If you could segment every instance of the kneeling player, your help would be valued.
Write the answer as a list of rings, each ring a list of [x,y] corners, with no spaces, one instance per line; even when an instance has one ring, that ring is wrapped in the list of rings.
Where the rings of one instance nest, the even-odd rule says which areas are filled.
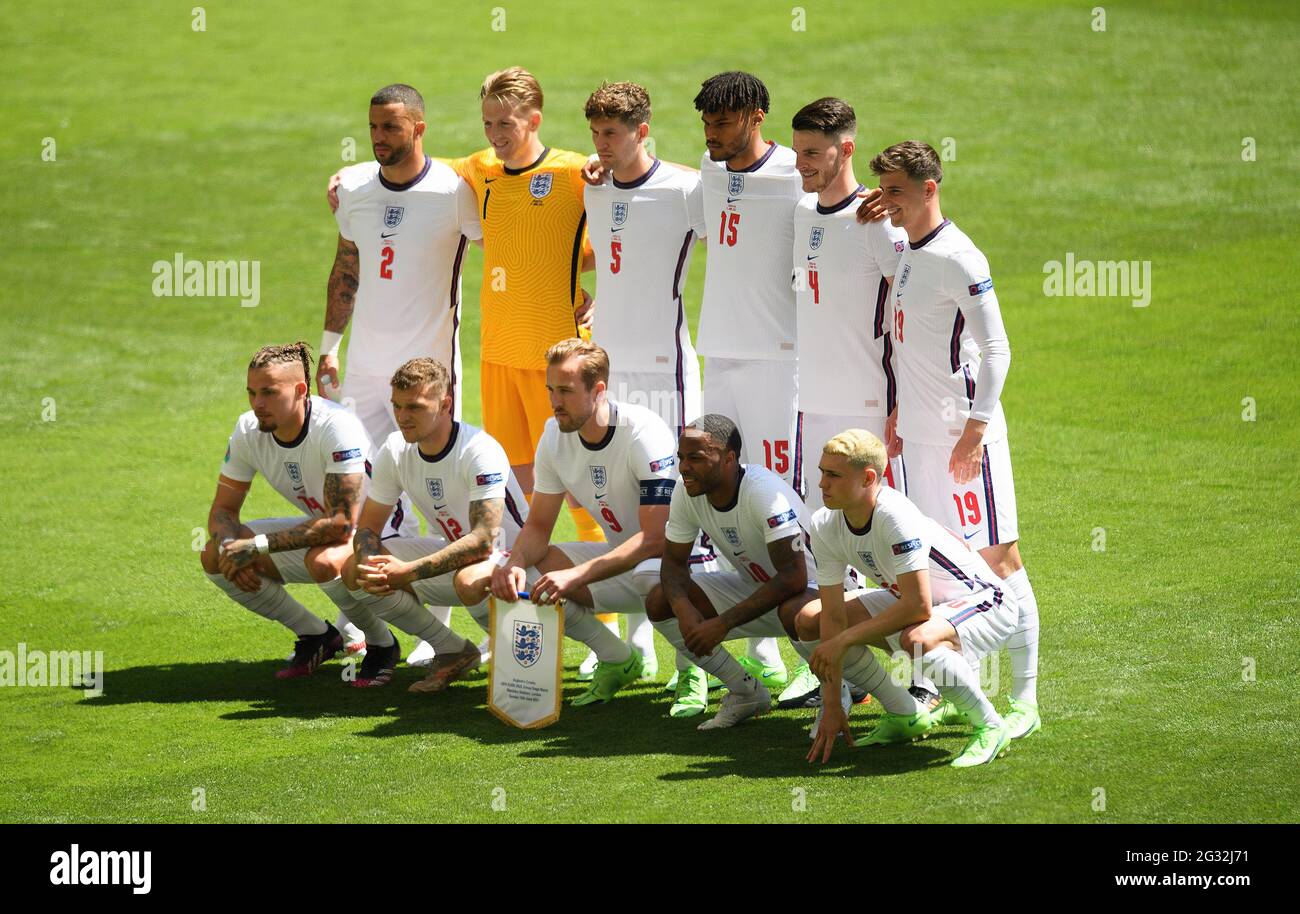
[[[491,590],[498,598],[512,603],[527,587],[538,604],[565,600],[564,634],[588,645],[599,658],[590,689],[572,702],[576,707],[608,700],[621,688],[639,679],[643,665],[640,655],[596,619],[595,613],[645,613],[643,581],[652,579],[653,568],[663,551],[663,530],[675,481],[672,434],[659,416],[644,407],[612,401],[606,398],[610,360],[602,348],[576,338],[555,343],[547,353],[546,383],[554,416],[547,421],[535,455],[533,496],[527,521],[506,563],[492,574]],[[607,542],[549,543],[566,491],[599,522]],[[534,581],[528,577],[531,568],[541,575]]]
[[[455,633],[424,606],[466,605],[472,608],[484,601],[491,568],[485,563],[497,542],[507,549],[521,529],[526,505],[502,446],[479,428],[454,420],[454,401],[447,369],[434,359],[418,358],[405,362],[391,378],[391,399],[399,431],[390,435],[376,453],[370,490],[355,538],[355,554],[345,576],[354,597],[383,619],[432,646],[435,652],[427,678],[410,686],[413,692],[438,692],[482,661],[478,647]],[[426,537],[381,537],[385,519],[405,491],[436,533]],[[354,685],[361,687],[383,686],[391,679],[400,654],[396,644],[385,650],[369,649]]]
[[[809,664],[832,695],[844,677],[864,688],[884,671],[871,655],[869,646],[919,654],[925,674],[975,728],[974,736],[951,765],[962,768],[989,762],[1006,750],[1012,735],[979,686],[978,659],[1005,646],[1017,626],[1018,610],[1015,597],[982,558],[953,533],[926,516],[900,492],[881,483],[887,464],[885,444],[869,432],[852,428],[829,440],[819,462],[824,506],[812,521],[812,547],[817,563],[821,599],[798,622],[803,636],[822,639]],[[850,739],[847,722],[836,702],[823,700],[821,725],[808,758],[828,758],[840,732]],[[882,718],[878,742],[899,742],[920,734],[930,726],[929,717],[909,708],[900,716]],[[846,564],[872,579],[882,588],[845,595],[841,588]],[[811,618],[820,624],[805,627]]]
[[[240,417],[230,438],[208,522],[211,538],[200,557],[210,580],[237,603],[292,630],[297,638],[290,665],[276,674],[278,679],[306,676],[345,647],[339,630],[309,611],[283,588],[285,583],[314,583],[364,632],[371,648],[395,644],[391,631],[352,598],[339,575],[351,554],[351,538],[364,493],[370,442],[359,420],[349,411],[321,397],[310,396],[311,356],[306,343],[261,348],[250,361],[246,385],[251,409]],[[307,518],[266,518],[241,524],[239,514],[254,476],[259,473]]]
[[[715,675],[729,688],[717,715],[699,726],[699,730],[730,727],[771,708],[771,694],[720,644],[726,640],[787,635],[795,639],[795,618],[814,595],[808,588],[813,569],[806,548],[808,512],[796,493],[780,476],[761,466],[740,464],[742,439],[734,423],[722,415],[708,414],[687,425],[679,440],[677,454],[682,483],[672,495],[659,587],[653,588],[646,601],[648,616],[665,638],[706,672]],[[691,549],[702,530],[733,570],[690,571]],[[679,674],[681,681],[691,677],[701,695],[705,688],[704,676],[695,668]]]

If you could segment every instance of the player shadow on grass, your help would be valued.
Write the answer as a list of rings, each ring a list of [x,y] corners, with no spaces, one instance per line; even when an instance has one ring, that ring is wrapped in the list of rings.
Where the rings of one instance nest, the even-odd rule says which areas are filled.
[[[562,718],[546,729],[524,730],[509,726],[487,711],[487,669],[473,672],[441,694],[411,694],[406,687],[424,677],[424,671],[401,665],[389,686],[369,689],[353,689],[340,678],[345,667],[335,660],[324,665],[310,678],[284,681],[273,678],[284,661],[271,659],[130,667],[105,673],[103,694],[81,702],[87,708],[124,704],[245,703],[250,707],[219,714],[216,721],[227,722],[274,719],[377,718],[374,728],[358,736],[383,739],[397,736],[451,734],[489,746],[522,744],[520,759],[572,758],[591,759],[637,756],[679,756],[689,761],[684,769],[658,775],[661,781],[685,781],[729,776],[786,778],[821,772],[843,776],[880,776],[944,765],[960,747],[961,731],[943,728],[928,741],[903,746],[851,748],[841,742],[827,765],[806,763],[812,710],[773,712],[729,730],[702,732],[695,727],[717,711],[720,693],[714,692],[706,715],[680,720],[667,717],[672,698],[659,683],[640,683],[621,691],[613,702],[576,709],[568,703],[588,687],[576,680],[576,665],[565,669]],[[857,738],[864,736],[877,713],[857,707],[851,718]]]

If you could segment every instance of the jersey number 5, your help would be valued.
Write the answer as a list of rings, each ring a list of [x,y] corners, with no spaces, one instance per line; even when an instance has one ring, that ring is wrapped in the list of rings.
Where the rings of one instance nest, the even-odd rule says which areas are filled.
[[[617,238],[612,238],[610,245],[611,256],[610,269],[611,273],[616,274],[620,272],[621,266],[621,241]]]
[[[394,249],[390,246],[386,246],[382,249],[379,270],[381,278],[388,279],[393,279],[391,267],[394,257]]]

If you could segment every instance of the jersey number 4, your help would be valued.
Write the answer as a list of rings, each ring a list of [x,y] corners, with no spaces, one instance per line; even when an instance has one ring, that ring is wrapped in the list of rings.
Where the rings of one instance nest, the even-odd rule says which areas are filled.
[[[721,216],[719,243],[728,246],[734,246],[737,242],[740,213],[727,211],[722,211]]]

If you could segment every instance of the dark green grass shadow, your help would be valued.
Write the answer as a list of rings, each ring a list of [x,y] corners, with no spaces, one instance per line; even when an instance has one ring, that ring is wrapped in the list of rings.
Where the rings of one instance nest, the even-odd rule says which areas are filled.
[[[726,731],[698,731],[696,726],[717,711],[720,692],[712,694],[708,712],[690,719],[671,719],[667,713],[672,700],[659,683],[641,683],[622,691],[613,702],[576,709],[568,703],[587,688],[575,680],[576,666],[566,669],[561,720],[543,730],[523,730],[506,725],[486,710],[487,670],[475,671],[439,695],[408,693],[407,686],[423,677],[423,670],[400,666],[392,683],[379,689],[353,689],[341,680],[339,662],[326,663],[311,678],[282,681],[273,677],[284,661],[267,659],[143,666],[108,671],[103,694],[80,703],[89,709],[132,704],[246,703],[248,708],[220,714],[215,720],[235,723],[268,719],[375,718],[374,727],[359,736],[381,739],[406,736],[447,734],[490,746],[517,746],[520,759],[566,758],[588,760],[673,756],[686,760],[686,767],[656,776],[663,781],[688,781],[726,776],[783,778],[815,772],[845,776],[886,776],[946,765],[951,751],[923,741],[902,746],[851,748],[841,742],[827,765],[806,762],[811,710],[773,712]],[[856,737],[864,737],[875,717],[874,708],[858,708],[852,717]],[[939,731],[937,736],[958,735],[955,731]]]

